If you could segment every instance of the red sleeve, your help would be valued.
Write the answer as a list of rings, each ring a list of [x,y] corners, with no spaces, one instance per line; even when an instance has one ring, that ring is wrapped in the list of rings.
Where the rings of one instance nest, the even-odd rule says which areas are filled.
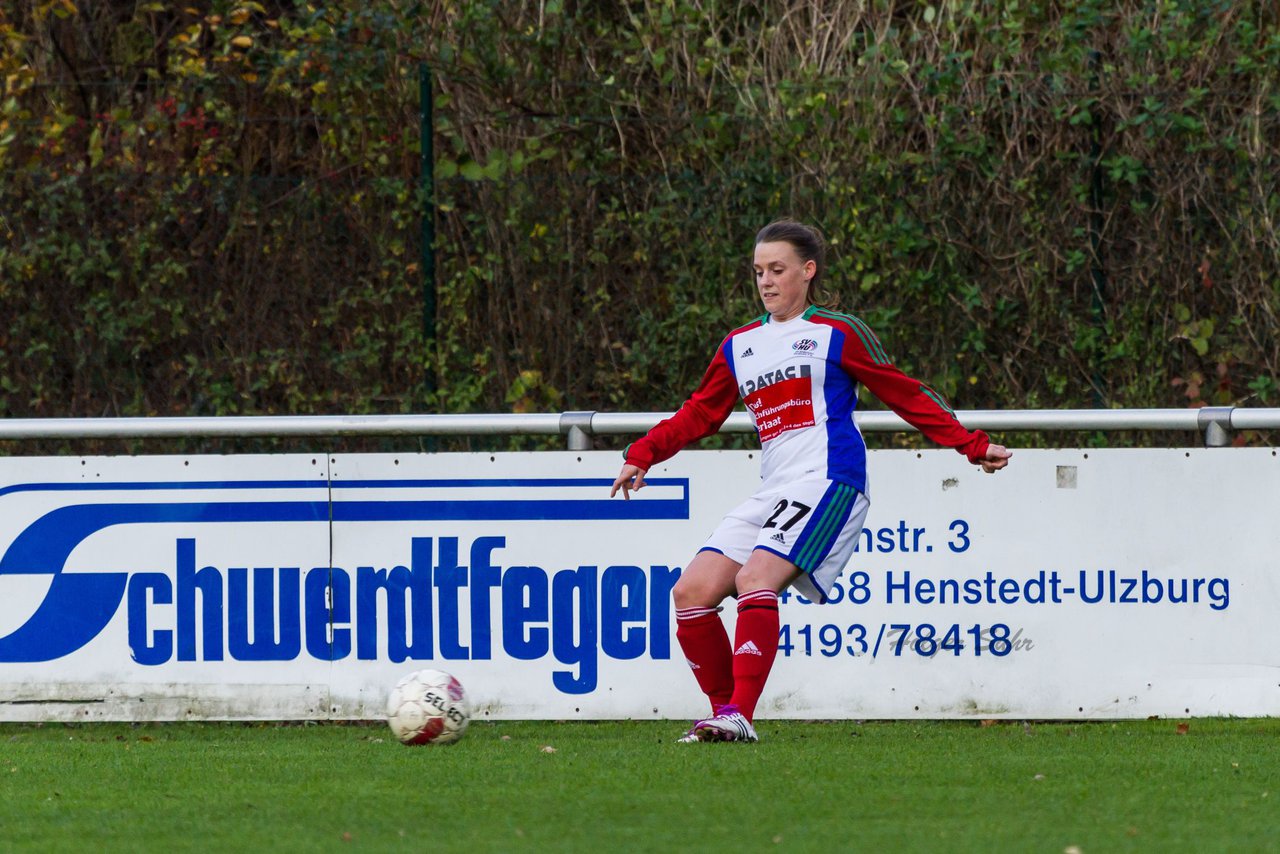
[[[698,387],[675,414],[654,426],[644,437],[630,445],[624,452],[626,462],[647,472],[654,465],[670,458],[687,445],[717,432],[732,410],[738,399],[737,384],[724,354],[729,341],[727,337],[717,351]]]
[[[929,386],[906,375],[892,363],[875,334],[859,318],[842,315],[838,321],[825,320],[845,332],[841,360],[842,369],[862,383],[882,402],[935,443],[955,449],[966,456],[971,463],[977,464],[984,458],[990,442],[987,434],[980,430],[970,431],[961,424],[943,398]]]

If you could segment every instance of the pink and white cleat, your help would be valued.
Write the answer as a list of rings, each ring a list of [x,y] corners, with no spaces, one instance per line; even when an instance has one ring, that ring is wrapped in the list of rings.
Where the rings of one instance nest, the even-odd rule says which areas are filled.
[[[758,737],[752,725],[735,705],[729,704],[719,708],[713,717],[698,721],[685,739],[692,735],[702,741],[744,742],[751,743],[759,741]]]

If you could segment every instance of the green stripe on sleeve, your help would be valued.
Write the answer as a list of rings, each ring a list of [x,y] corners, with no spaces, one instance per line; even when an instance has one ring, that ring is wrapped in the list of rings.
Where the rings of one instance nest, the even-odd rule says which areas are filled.
[[[858,336],[874,363],[884,365],[890,364],[891,361],[875,333],[865,323],[855,316],[819,309],[817,313],[827,318],[840,320],[848,324]]]
[[[920,391],[940,406],[946,412],[954,416],[954,411],[940,395],[930,388],[924,385],[920,385]]]
[[[868,349],[875,361],[879,364],[890,364],[891,361],[878,338],[870,328],[862,321],[854,316],[850,318],[862,331],[865,336],[864,341],[869,338],[871,343]]]

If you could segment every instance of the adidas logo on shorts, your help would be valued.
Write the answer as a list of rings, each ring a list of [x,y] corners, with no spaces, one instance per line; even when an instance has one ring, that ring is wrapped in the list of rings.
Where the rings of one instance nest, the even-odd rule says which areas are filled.
[[[734,654],[737,655],[749,654],[751,655],[762,656],[762,652],[758,648],[753,641],[748,640],[737,649]]]
[[[773,535],[770,539],[777,542],[785,544],[785,536],[780,532]]]

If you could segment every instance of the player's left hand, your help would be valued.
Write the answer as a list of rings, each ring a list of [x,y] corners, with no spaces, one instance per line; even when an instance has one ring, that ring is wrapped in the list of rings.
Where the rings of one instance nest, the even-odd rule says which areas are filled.
[[[983,471],[987,473],[993,473],[1007,466],[1012,454],[1005,446],[992,443],[988,447],[985,457],[980,462]]]

